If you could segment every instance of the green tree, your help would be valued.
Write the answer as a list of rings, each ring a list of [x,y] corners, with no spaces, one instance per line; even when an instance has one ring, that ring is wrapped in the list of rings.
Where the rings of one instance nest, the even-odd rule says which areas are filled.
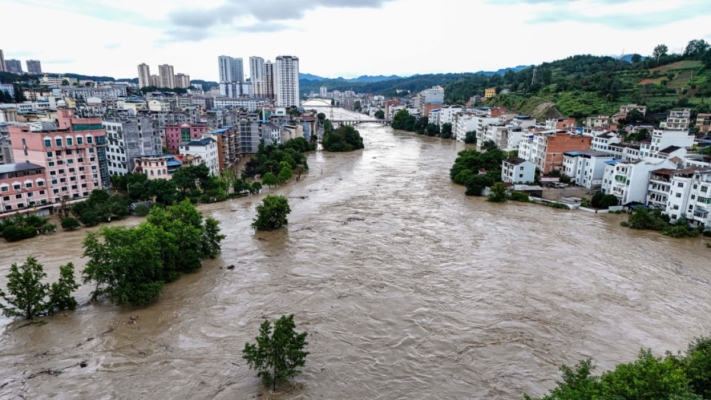
[[[136,215],[143,217],[147,215],[150,211],[150,208],[147,206],[143,204],[139,204],[141,205],[136,206],[134,212],[135,210]]]
[[[64,230],[70,230],[68,231],[74,230],[80,226],[79,221],[72,217],[66,217],[61,220],[61,225]]]
[[[89,259],[83,273],[85,283],[93,282],[96,286],[92,293],[92,299],[96,299],[101,296],[105,296],[112,302],[119,305],[144,305],[156,300],[164,286],[163,256],[162,247],[167,242],[164,231],[153,225],[144,223],[137,228],[128,229],[124,228],[104,228],[98,232],[92,232],[88,233],[83,243],[84,249],[84,256]],[[177,248],[170,248],[172,252],[177,253]]]
[[[215,258],[221,250],[221,243],[226,237],[225,235],[221,235],[220,231],[219,222],[215,219],[210,217],[205,220],[204,229],[202,239],[203,257]]]
[[[285,196],[280,196],[268,195],[263,201],[261,205],[257,206],[257,215],[251,226],[256,229],[269,231],[278,229],[288,224],[287,216],[291,211],[288,201]]]
[[[441,129],[441,137],[447,139],[451,138],[452,136],[452,124],[450,123],[443,123]]]
[[[287,317],[283,316],[275,322],[273,331],[270,322],[266,320],[261,324],[259,335],[255,338],[256,344],[246,343],[243,352],[243,357],[251,368],[258,371],[257,377],[261,378],[266,386],[276,391],[277,385],[285,382],[301,373],[300,368],[304,366],[306,357],[310,353],[303,350],[309,344],[306,340],[307,332],[296,333],[292,315]]]
[[[279,181],[271,172],[267,172],[262,178],[262,184],[269,186],[269,187],[279,185]]]
[[[653,51],[653,56],[658,62],[661,57],[662,57],[666,56],[668,52],[668,48],[665,44],[660,44],[655,47]]]
[[[256,194],[260,192],[262,188],[262,184],[259,182],[255,182],[257,181],[253,182],[249,190],[251,194]]]
[[[61,85],[64,86],[69,86],[70,84],[68,80],[67,79],[63,79]]]
[[[465,137],[464,142],[470,144],[476,144],[477,140],[476,133],[476,131],[467,131]]]
[[[322,122],[326,119],[326,115],[323,113],[321,112],[317,114],[317,116],[318,120]]]
[[[44,312],[48,309],[49,305],[45,300],[49,289],[49,285],[41,282],[46,275],[43,270],[43,266],[33,257],[28,257],[22,265],[12,264],[9,275],[7,275],[8,281],[7,285],[8,291],[8,295],[0,289],[0,297],[9,305],[4,305],[0,302],[0,308],[5,316],[10,317],[18,316],[28,319],[32,319]]]
[[[689,398],[692,393],[689,389],[689,382],[682,368],[670,358],[665,359],[654,357],[650,350],[643,350],[639,353],[638,358],[634,363],[620,364],[612,371],[605,372],[601,377],[601,381],[603,390],[601,398],[612,399],[630,399],[651,400],[680,398]]]
[[[385,118],[385,114],[383,110],[377,110],[374,114],[374,115],[377,119],[381,119],[381,120]]]
[[[362,111],[361,101],[357,100],[354,102],[354,110],[358,112]]]
[[[711,399],[711,338],[707,337],[696,338],[689,345],[685,357],[681,357],[681,365],[690,381],[690,384],[696,394],[700,395],[705,399]]]
[[[287,182],[288,180],[292,178],[292,174],[291,169],[290,167],[284,166],[279,173],[278,178],[279,182],[283,184]]]
[[[490,202],[497,202],[499,203],[506,202],[507,198],[507,194],[505,186],[502,182],[496,182],[491,188],[491,190],[487,200]]]
[[[77,302],[71,294],[79,288],[79,284],[75,280],[73,263],[68,263],[69,264],[60,267],[60,276],[58,282],[52,283],[49,289],[49,294],[51,307],[48,310],[50,314],[58,311],[68,310],[73,310],[77,307]]]
[[[497,149],[497,147],[494,141],[490,140],[485,140],[481,145],[481,149],[484,151],[488,151],[492,150]]]
[[[440,130],[439,125],[432,123],[427,124],[426,135],[432,137],[440,134]]]
[[[155,199],[156,202],[166,205],[173,204],[177,199],[177,189],[176,185],[172,180],[160,179],[149,180],[147,184],[147,195]]]

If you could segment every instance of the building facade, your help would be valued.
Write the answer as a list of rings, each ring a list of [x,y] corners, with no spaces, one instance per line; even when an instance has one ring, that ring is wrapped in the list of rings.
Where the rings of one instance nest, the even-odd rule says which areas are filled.
[[[218,143],[214,138],[208,137],[202,137],[204,138],[181,143],[179,150],[181,155],[188,155],[199,156],[204,162],[210,171],[210,175],[214,176],[218,176],[220,175]]]
[[[511,157],[503,161],[502,165],[501,178],[503,182],[508,183],[518,184],[533,183],[535,179],[535,174],[536,166],[532,162],[516,157]]]
[[[162,138],[153,121],[149,116],[143,115],[102,120],[102,124],[106,131],[107,143],[107,152],[108,166],[110,175],[124,175],[134,170],[136,157],[143,155],[161,153],[162,147]]]
[[[299,79],[299,61],[298,57],[292,56],[280,56],[276,58],[275,71],[275,82],[276,102],[278,107],[300,106]]]
[[[37,75],[42,74],[41,62],[38,60],[27,60],[26,63],[28,74],[30,74]]]
[[[181,143],[199,139],[202,138],[203,134],[209,131],[208,125],[204,123],[184,123],[180,124],[165,124],[165,132],[166,146],[169,152],[178,154]]]
[[[138,65],[138,71],[139,89],[144,87],[151,86],[151,80],[150,69],[148,65],[144,63]]]
[[[50,204],[46,179],[46,171],[44,167],[40,165],[28,162],[22,162],[24,163],[0,165],[0,218],[8,216],[18,212],[22,213],[31,211],[35,208],[44,206]]]
[[[5,61],[6,67],[6,72],[8,72],[16,74],[23,74],[22,64],[20,60],[12,59],[10,59]]]
[[[172,65],[164,64],[158,67],[159,71],[159,75],[160,83],[159,87],[169,88],[171,89],[175,88],[175,80],[174,69]]]
[[[274,64],[270,61],[266,61],[264,65],[265,70],[264,79],[264,97],[272,100],[275,99],[275,77]]]

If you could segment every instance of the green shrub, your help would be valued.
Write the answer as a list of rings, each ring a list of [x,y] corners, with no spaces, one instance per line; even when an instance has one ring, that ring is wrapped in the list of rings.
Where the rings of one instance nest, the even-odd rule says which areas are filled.
[[[34,237],[37,235],[37,230],[33,227],[21,227],[16,225],[12,225],[5,228],[2,233],[5,240],[9,242],[13,242]]]
[[[511,200],[521,202],[528,202],[530,201],[529,196],[527,193],[519,191],[513,191],[510,196]]]
[[[143,217],[147,215],[149,213],[150,209],[145,205],[141,204],[136,207],[135,210],[136,215]]]
[[[68,230],[70,231],[75,229],[79,227],[80,223],[75,218],[71,217],[66,217],[61,220],[61,225],[64,230]]]

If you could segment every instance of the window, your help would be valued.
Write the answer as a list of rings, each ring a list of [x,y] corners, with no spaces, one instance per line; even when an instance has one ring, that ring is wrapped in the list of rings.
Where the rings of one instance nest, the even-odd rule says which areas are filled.
[[[48,163],[48,166],[52,167],[55,166],[55,163],[51,161]]]
[[[71,137],[67,137],[66,140],[67,147],[68,146],[72,146],[73,144],[73,139]]]
[[[49,151],[51,152],[47,152],[47,157],[51,157],[53,156],[53,152]]]
[[[17,199],[22,199],[22,194],[16,194],[15,197]]]
[[[56,155],[59,156],[63,155],[62,154],[62,151],[60,150],[58,151],[56,151]]]
[[[51,139],[46,138],[45,140],[44,138],[44,146],[47,147],[52,147]]]
[[[77,139],[77,145],[83,145],[83,138],[81,136],[77,136],[76,141]]]
[[[683,188],[684,184],[680,182],[676,185],[681,188],[682,186]]]
[[[89,148],[89,153],[94,153],[94,148]]]
[[[66,150],[66,154],[69,155],[73,154],[72,151],[73,150]],[[67,140],[69,140],[68,138]]]
[[[69,168],[68,172],[73,173],[75,172],[75,169],[73,168]]]
[[[86,139],[87,144],[92,144],[93,142],[92,143],[93,138],[91,136],[87,136]]]
[[[13,184],[14,191],[15,190],[21,190],[21,185],[19,184]]]
[[[56,138],[55,140],[56,146],[61,147],[62,145],[62,139],[60,138]]]
[[[38,193],[41,195],[45,195],[45,191],[43,190],[42,190]]]
[[[33,187],[32,183],[31,182],[27,182],[25,185],[28,189]]]
[[[682,193],[680,192],[678,193],[676,193],[676,197],[679,198],[683,197],[682,196]]]
[[[53,190],[54,194],[58,194],[59,193],[59,189],[55,189]]]
[[[9,201],[10,199],[10,197],[8,196],[4,196],[3,199],[3,201]]]
[[[58,181],[55,179],[53,179],[52,181],[51,179],[51,183],[52,185],[56,185]]]

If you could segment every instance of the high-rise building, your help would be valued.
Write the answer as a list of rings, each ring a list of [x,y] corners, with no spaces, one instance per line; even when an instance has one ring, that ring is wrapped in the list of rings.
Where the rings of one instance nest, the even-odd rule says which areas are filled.
[[[164,64],[158,67],[159,69],[160,83],[159,87],[169,88],[171,89],[175,88],[174,69],[172,65]]]
[[[264,59],[260,57],[250,57],[249,61],[250,63],[250,79],[252,86],[254,96],[259,97],[265,97],[265,80],[264,82],[265,74],[265,68]]]
[[[177,73],[179,74],[176,74],[174,79],[175,83],[175,87],[180,88],[189,88],[190,86],[190,76],[186,74],[181,73]]]
[[[148,87],[146,86],[151,86],[151,80],[150,69],[148,65],[144,63],[138,65],[138,72],[139,88]]]
[[[276,102],[277,106],[281,107],[300,106],[299,81],[299,61],[298,57],[292,56],[277,56],[275,66],[275,86]]]
[[[327,97],[328,91],[327,87],[323,86],[321,86],[320,89],[320,97]]]
[[[38,60],[27,60],[26,62],[28,75],[29,74],[37,75],[42,74],[42,70],[40,61]]]
[[[156,75],[151,75],[150,78],[149,83],[151,83],[147,86],[151,86],[160,87],[161,85],[161,80],[160,76]]]
[[[271,61],[267,61],[264,65],[264,72],[265,70],[264,77],[265,75],[264,82],[264,97],[271,99],[275,99],[275,82],[274,65]]]
[[[244,75],[243,58],[235,58],[227,56],[218,56],[219,74],[220,92],[221,96],[236,97],[240,96],[240,87],[244,80]],[[233,84],[237,87],[237,91],[227,90],[227,88],[231,88]]]
[[[5,62],[3,50],[0,49],[0,71],[2,72],[6,72],[7,70],[7,68]]]
[[[135,169],[134,159],[142,155],[157,154],[162,152],[162,143],[161,134],[150,116],[134,116],[132,117],[116,117],[102,120],[102,125],[105,129],[108,140],[107,153],[108,168],[110,175],[125,175]]]
[[[6,69],[7,72],[18,74],[22,74],[23,73],[21,61],[19,60],[14,59],[10,59],[5,61]]]

